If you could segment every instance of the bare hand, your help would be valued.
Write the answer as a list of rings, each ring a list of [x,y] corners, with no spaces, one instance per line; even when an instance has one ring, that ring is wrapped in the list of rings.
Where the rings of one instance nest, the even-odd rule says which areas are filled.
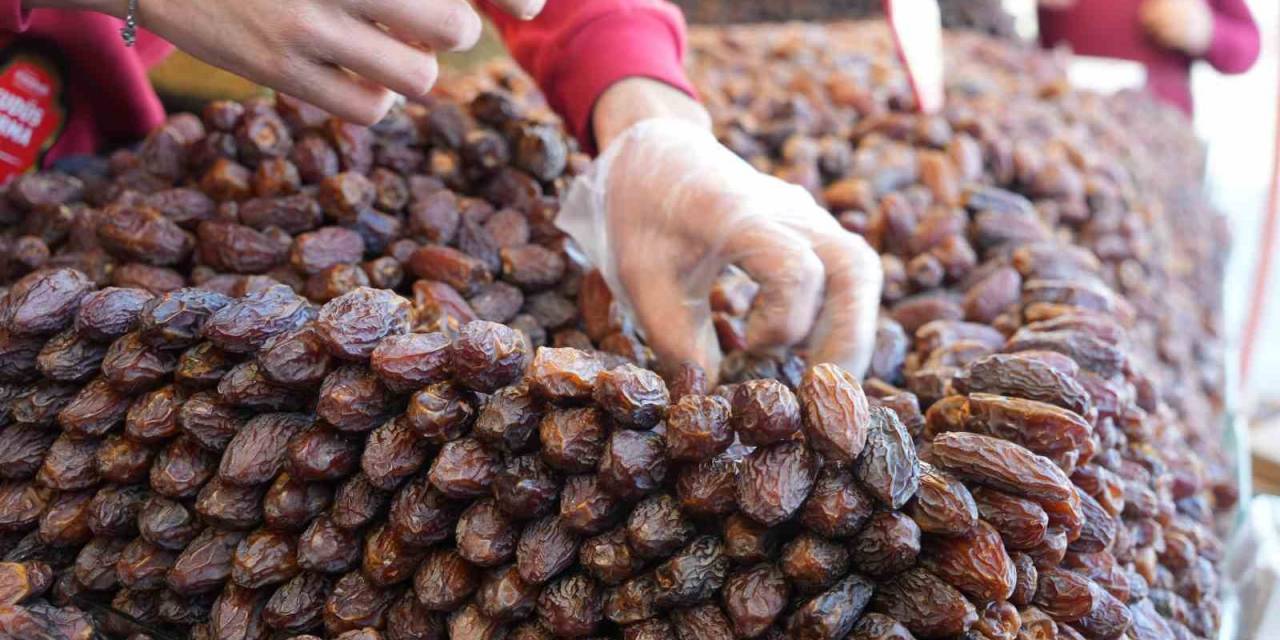
[[[474,9],[464,0],[141,0],[138,13],[139,25],[159,35],[187,53],[253,81],[310,102],[338,116],[362,124],[372,124],[384,116],[394,101],[393,91],[414,100],[427,94],[439,75],[435,53],[471,48],[481,35],[482,23]],[[26,8],[85,9],[122,16],[125,0],[24,0]],[[540,11],[546,0],[495,0],[495,4],[518,18],[531,18]]]
[[[1140,17],[1145,30],[1162,46],[1198,57],[1207,52],[1211,44],[1213,31],[1213,16],[1210,7],[1202,0],[1148,0],[1141,6]]]

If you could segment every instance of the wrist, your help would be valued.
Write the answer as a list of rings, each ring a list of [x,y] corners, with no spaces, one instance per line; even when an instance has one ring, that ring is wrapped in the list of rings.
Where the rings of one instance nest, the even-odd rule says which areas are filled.
[[[709,130],[711,126],[711,119],[704,107],[686,93],[665,83],[647,78],[635,77],[622,80],[609,87],[598,99],[592,115],[592,129],[596,138],[597,148],[603,150],[612,140],[638,122],[653,118],[668,118],[682,120]]]

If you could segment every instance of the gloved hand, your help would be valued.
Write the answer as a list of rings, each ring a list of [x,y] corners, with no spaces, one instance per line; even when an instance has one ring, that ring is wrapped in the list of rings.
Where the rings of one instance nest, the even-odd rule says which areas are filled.
[[[572,184],[556,222],[571,235],[604,276],[617,299],[632,312],[648,344],[664,362],[695,361],[715,377],[721,357],[711,319],[708,297],[716,276],[731,263],[744,269],[761,287],[747,318],[748,348],[759,354],[807,342],[811,363],[834,362],[859,375],[866,371],[873,348],[882,279],[879,257],[861,237],[847,232],[802,188],[761,173],[719,143],[707,129],[673,117],[642,120],[611,140],[590,171]]]

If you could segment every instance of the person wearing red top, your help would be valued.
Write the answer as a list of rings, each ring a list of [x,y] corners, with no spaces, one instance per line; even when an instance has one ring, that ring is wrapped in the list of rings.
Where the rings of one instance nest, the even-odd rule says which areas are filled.
[[[812,362],[834,362],[860,376],[870,365],[883,277],[878,256],[861,237],[847,232],[801,188],[760,173],[719,143],[684,71],[685,24],[678,7],[659,0],[481,0],[477,6],[496,23],[512,55],[529,72],[585,148],[601,151],[589,172],[577,180],[565,196],[558,222],[600,269],[620,303],[630,308],[651,349],[667,364],[694,361],[714,377],[721,359],[707,301],[715,277],[731,264],[746,270],[761,286],[746,321],[749,349],[767,353],[803,344]],[[8,34],[0,81],[0,144],[55,128],[32,107],[63,84],[65,125],[47,148],[42,163],[139,138],[163,120],[164,113],[145,72],[168,51],[169,43],[210,63],[306,101],[353,122],[370,125],[385,116],[398,93],[413,101],[427,96],[439,72],[434,52],[469,48],[481,34],[481,19],[469,3],[459,0],[0,0],[0,33]],[[121,19],[131,13],[141,28],[131,49],[122,42]],[[21,62],[30,50],[54,58],[53,65]],[[42,74],[49,66],[61,68],[61,81]]]
[[[1260,47],[1259,31],[1244,0],[1040,0],[1039,14],[1041,41],[1046,47],[1066,43],[1078,54],[1136,61],[1145,64],[1148,74],[1148,89],[1156,96],[1190,114],[1193,109],[1189,75],[1192,62],[1203,59],[1220,72],[1230,74],[1246,72],[1258,58]]]

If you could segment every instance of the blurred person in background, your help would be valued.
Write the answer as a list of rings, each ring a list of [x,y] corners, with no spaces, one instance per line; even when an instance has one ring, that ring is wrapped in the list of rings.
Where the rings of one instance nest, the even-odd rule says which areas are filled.
[[[593,169],[567,194],[561,224],[582,244],[621,302],[630,306],[651,348],[667,364],[693,360],[714,377],[721,358],[707,301],[715,276],[732,263],[744,269],[762,286],[748,318],[747,339],[751,350],[765,353],[806,343],[812,362],[835,362],[860,375],[868,366],[873,348],[882,276],[878,256],[860,236],[846,232],[804,189],[760,173],[719,143],[684,71],[685,24],[678,7],[658,0],[489,0],[476,3],[496,24],[513,56],[534,79],[585,149],[601,151]],[[466,0],[0,0],[0,36],[6,39],[5,57],[0,63],[0,161],[29,161],[17,171],[136,140],[163,121],[163,109],[146,72],[175,46],[196,57],[363,125],[374,124],[390,110],[398,93],[413,101],[425,98],[439,74],[435,52],[471,48],[482,34],[481,16]],[[121,27],[125,17],[136,18],[137,34]]]
[[[1147,89],[1161,100],[1176,106],[1189,114],[1193,111],[1189,69],[1196,60],[1205,60],[1221,73],[1236,74],[1246,72],[1258,58],[1260,47],[1259,30],[1244,0],[1039,0],[1040,41],[1044,46],[1069,45],[1073,52],[1081,55],[1137,61],[1147,68]]]

